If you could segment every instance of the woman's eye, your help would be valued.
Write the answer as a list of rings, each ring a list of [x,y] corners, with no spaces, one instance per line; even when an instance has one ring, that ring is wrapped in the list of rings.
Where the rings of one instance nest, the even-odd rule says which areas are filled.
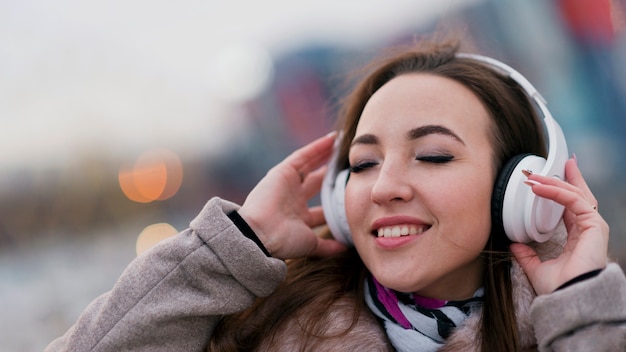
[[[428,155],[424,156],[420,156],[416,157],[416,160],[431,163],[445,163],[449,162],[454,159],[454,156],[450,155]]]
[[[360,162],[354,165],[350,165],[350,172],[353,173],[358,173],[363,171],[369,168],[376,166],[378,163],[373,161],[363,161],[365,162]]]

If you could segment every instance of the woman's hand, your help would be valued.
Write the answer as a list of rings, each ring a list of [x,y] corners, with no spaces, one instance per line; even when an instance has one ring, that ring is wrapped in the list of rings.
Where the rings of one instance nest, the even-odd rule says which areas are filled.
[[[524,270],[535,290],[539,294],[551,293],[560,286],[575,277],[590,271],[604,268],[607,264],[609,229],[608,225],[598,212],[597,207],[597,201],[585,182],[577,165],[575,159],[569,159],[565,167],[565,174],[567,182],[551,177],[533,175],[527,176],[533,192],[539,196],[553,200],[565,207],[563,218],[568,234],[563,253],[557,258],[541,262],[535,251],[529,246],[519,243],[511,244],[511,251]]]
[[[325,221],[321,206],[309,208],[307,202],[320,191],[321,186],[326,169],[325,164],[331,155],[336,134],[333,133],[318,139],[296,151],[270,170],[267,174],[255,187],[247,197],[239,212],[242,217],[251,227],[273,257],[283,259],[295,258],[309,255],[326,256],[343,251],[347,248],[337,241],[322,239],[315,234],[312,228],[323,225]]]

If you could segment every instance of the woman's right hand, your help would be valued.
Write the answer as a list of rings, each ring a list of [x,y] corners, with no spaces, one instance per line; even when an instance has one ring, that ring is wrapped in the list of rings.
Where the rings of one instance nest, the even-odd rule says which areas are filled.
[[[342,251],[346,249],[344,245],[334,240],[321,239],[314,233],[313,228],[324,224],[325,220],[321,206],[309,208],[307,203],[315,194],[319,193],[326,169],[325,165],[331,154],[336,133],[332,133],[314,141],[290,154],[286,159],[271,169],[249,194],[238,212],[253,230],[273,257],[281,259],[295,258],[309,255],[318,256],[328,256]]]

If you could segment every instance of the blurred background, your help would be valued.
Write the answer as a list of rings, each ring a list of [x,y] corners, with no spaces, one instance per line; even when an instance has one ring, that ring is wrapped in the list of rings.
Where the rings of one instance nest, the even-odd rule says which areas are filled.
[[[626,152],[626,0],[533,0],[529,1],[471,0],[252,1],[76,0],[0,0],[0,345],[3,351],[41,351],[49,341],[65,332],[91,300],[110,289],[121,272],[136,255],[136,249],[153,239],[184,229],[209,198],[216,195],[239,203],[268,169],[294,149],[333,129],[337,102],[345,92],[347,75],[388,47],[412,41],[433,31],[460,32],[473,49],[511,64],[530,79],[547,100],[552,113],[566,131],[570,152],[574,152],[612,230],[610,254],[623,265],[626,261],[626,186],[624,179]]]

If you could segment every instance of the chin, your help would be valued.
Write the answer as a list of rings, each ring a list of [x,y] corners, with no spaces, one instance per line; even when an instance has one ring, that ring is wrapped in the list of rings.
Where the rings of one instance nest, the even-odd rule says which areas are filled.
[[[424,288],[424,284],[420,282],[415,282],[420,280],[415,280],[415,275],[414,271],[411,276],[404,274],[395,275],[391,275],[379,272],[379,274],[373,273],[374,277],[384,286],[399,292],[414,292]],[[410,277],[414,279],[406,279]]]

